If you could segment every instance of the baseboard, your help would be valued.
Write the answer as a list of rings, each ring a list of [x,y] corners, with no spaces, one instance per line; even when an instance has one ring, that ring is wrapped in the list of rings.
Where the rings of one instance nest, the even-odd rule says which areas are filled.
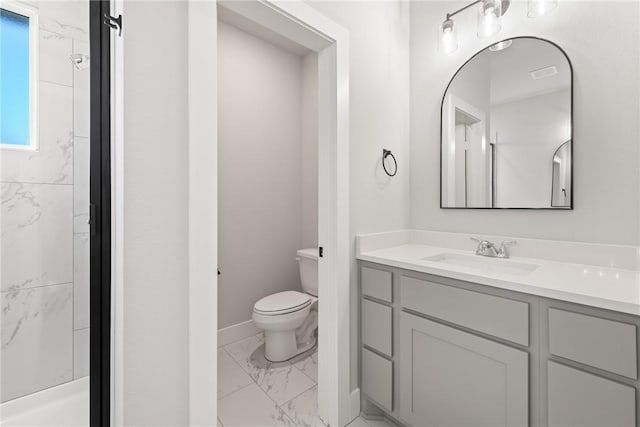
[[[360,409],[361,411],[360,405],[361,401],[360,394],[360,390],[361,389],[357,388],[351,392],[350,397],[350,416],[352,420],[356,418],[360,415]]]
[[[260,331],[253,321],[253,320],[246,321],[218,330],[218,347],[221,347],[236,341],[258,334]]]

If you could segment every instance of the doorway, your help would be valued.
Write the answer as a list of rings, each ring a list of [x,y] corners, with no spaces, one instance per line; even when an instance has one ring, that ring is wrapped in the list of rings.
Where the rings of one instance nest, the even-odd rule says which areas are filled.
[[[317,416],[317,330],[317,268],[318,260],[317,53],[242,19],[223,7],[218,7],[218,268],[218,417],[222,425],[278,425],[290,421],[296,425],[322,425]]]
[[[318,245],[323,248],[323,257],[318,259],[319,293],[319,316],[318,387],[318,408],[321,419],[334,426],[345,426],[351,419],[349,384],[349,341],[349,294],[348,123],[348,32],[301,1],[278,3],[252,1],[248,2],[218,2],[219,6],[318,53],[318,122],[319,126],[318,161]],[[202,140],[217,141],[217,125],[193,120],[190,126],[190,174],[198,179],[190,183],[190,194],[200,197],[190,197],[190,247],[198,251],[190,253],[190,352],[191,356],[190,395],[198,397],[191,401],[191,424],[212,424],[216,422],[216,411],[211,409],[210,400],[216,398],[217,341],[211,337],[217,335],[217,290],[210,287],[216,283],[216,265],[206,267],[197,260],[217,259],[218,230],[212,220],[217,222],[217,204],[216,183],[217,143],[202,144]],[[203,56],[202,52],[211,49],[210,41],[216,37],[217,10],[215,5],[196,2],[190,5],[189,15],[190,29],[190,70],[194,89],[190,94],[190,112],[196,117],[205,117],[209,114],[217,115],[217,106],[209,100],[218,91],[209,79],[216,74],[216,52]],[[207,183],[202,184],[202,177],[207,178]]]

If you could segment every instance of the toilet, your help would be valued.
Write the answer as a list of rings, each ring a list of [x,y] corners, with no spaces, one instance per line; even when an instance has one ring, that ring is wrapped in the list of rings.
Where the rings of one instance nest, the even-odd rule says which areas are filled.
[[[255,324],[258,328],[264,331],[265,339],[265,356],[267,360],[274,362],[285,361],[313,347],[316,342],[315,331],[318,325],[317,308],[318,282],[318,248],[313,248],[298,250],[296,259],[298,263],[303,292],[293,291],[281,292],[264,297],[255,303],[252,317]]]

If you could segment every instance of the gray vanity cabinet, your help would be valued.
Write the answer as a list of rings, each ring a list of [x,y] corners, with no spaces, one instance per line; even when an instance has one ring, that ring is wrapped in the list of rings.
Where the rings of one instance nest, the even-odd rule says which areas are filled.
[[[555,308],[548,308],[549,353],[558,356],[632,379],[637,379],[637,327],[633,324],[616,321]]]
[[[402,313],[400,322],[401,344],[400,352],[401,418],[412,425],[428,427],[481,426],[491,427],[528,426],[528,353],[448,326],[407,313]]]
[[[640,351],[640,317],[582,305],[373,263],[361,262],[360,384],[362,394],[361,409],[368,414],[385,414],[400,425],[411,427],[520,427],[640,427],[640,373],[638,368]]]
[[[360,271],[361,285],[360,316],[360,344],[362,348],[360,353],[361,385],[361,390],[364,396],[386,411],[394,413],[395,409],[394,400],[395,362],[393,322],[394,311],[393,302],[393,272],[382,266],[363,266]]]
[[[547,402],[548,406],[547,415],[548,427],[635,427],[636,413],[636,394],[634,388],[599,376],[552,361],[547,361]]]
[[[543,385],[542,406],[546,427],[632,427],[638,425],[638,327],[639,317],[552,300],[543,300],[540,308],[542,313],[540,329],[543,336],[541,351]]]

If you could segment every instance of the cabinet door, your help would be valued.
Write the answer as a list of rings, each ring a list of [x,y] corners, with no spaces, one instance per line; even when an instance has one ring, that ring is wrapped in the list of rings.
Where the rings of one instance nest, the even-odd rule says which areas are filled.
[[[547,366],[548,388],[548,427],[632,427],[636,425],[636,396],[634,388],[583,371],[568,367],[552,361],[548,361]]]
[[[401,417],[408,423],[417,427],[472,427],[528,426],[528,353],[428,320],[402,312],[400,325],[401,341],[400,386],[401,390],[400,407]]]

